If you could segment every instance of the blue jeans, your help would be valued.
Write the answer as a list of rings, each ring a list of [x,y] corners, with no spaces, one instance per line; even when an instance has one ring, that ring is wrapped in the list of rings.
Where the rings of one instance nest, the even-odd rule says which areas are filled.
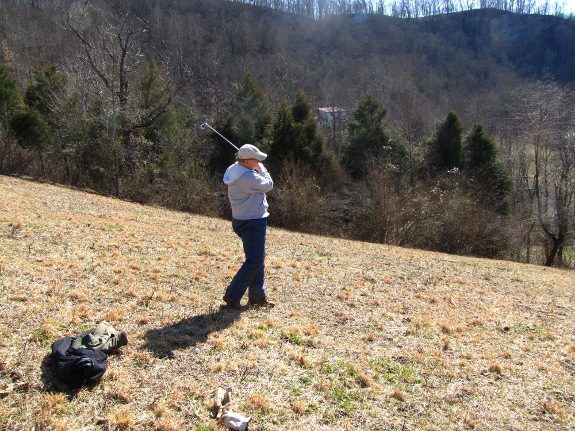
[[[267,218],[262,219],[242,220],[232,219],[232,226],[234,231],[242,240],[245,257],[244,262],[230,283],[226,290],[226,295],[237,300],[241,300],[247,289],[249,302],[266,297],[264,286],[264,267]]]

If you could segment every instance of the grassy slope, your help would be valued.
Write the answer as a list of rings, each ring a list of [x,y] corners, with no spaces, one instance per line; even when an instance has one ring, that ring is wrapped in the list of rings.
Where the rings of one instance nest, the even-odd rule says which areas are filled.
[[[253,417],[250,430],[542,430],[566,430],[575,428],[575,323],[573,315],[575,272],[505,262],[468,258],[305,235],[270,228],[268,240],[267,283],[270,296],[279,303],[275,309],[237,312],[218,308],[224,287],[242,261],[241,245],[226,221],[147,207],[55,186],[0,176],[0,396],[0,429],[19,430],[41,429],[80,430],[134,429],[141,430],[213,430],[225,429],[207,414],[212,394],[218,386],[233,388],[234,410]],[[109,367],[100,384],[73,394],[55,392],[46,363],[52,341],[95,327],[102,319],[127,332],[131,343],[109,358]]]

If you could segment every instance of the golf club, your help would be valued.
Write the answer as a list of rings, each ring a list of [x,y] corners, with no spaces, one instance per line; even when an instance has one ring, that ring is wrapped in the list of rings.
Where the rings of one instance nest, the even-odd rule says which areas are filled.
[[[239,151],[239,148],[221,134],[207,123],[202,123],[200,126],[200,128],[205,129],[206,127],[210,129],[220,136],[237,150]]]

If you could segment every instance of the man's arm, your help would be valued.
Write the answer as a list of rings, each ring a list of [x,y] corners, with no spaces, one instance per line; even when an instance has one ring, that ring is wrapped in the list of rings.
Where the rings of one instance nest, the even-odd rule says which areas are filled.
[[[242,175],[242,187],[246,193],[265,193],[273,189],[273,181],[268,171],[263,168],[261,172],[253,171],[249,171]]]

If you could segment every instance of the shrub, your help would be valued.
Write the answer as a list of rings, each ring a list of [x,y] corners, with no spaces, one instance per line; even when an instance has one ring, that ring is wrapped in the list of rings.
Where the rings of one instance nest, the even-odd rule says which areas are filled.
[[[269,197],[270,205],[271,220],[275,226],[308,232],[313,232],[322,223],[321,216],[323,201],[321,191],[316,179],[312,174],[311,168],[306,165],[299,164],[293,161],[285,160],[277,177],[274,188]]]

